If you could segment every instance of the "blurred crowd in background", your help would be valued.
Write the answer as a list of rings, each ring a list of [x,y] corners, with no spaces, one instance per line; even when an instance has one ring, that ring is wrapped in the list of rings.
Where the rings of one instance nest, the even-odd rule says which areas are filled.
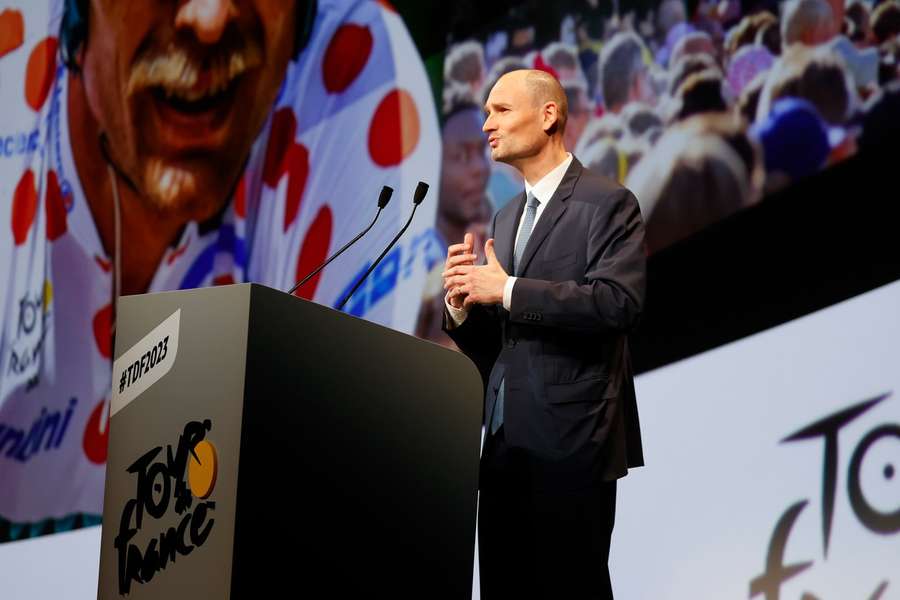
[[[476,248],[482,248],[493,213],[523,190],[523,183],[514,169],[489,161],[482,127],[484,102],[492,86],[503,73],[522,68],[538,68],[556,75],[566,91],[570,114],[565,135],[567,148],[587,167],[627,185],[638,197],[647,229],[648,252],[652,253],[792,183],[869,147],[882,150],[897,134],[900,117],[900,0],[666,0],[636,3],[632,11],[624,1],[571,0],[558,3],[553,15],[533,1],[516,7],[507,17],[471,37],[452,41],[445,54],[442,117],[443,155],[437,229],[447,244],[459,242],[467,230],[477,233]],[[448,344],[439,330],[443,290],[431,288],[433,294],[423,307],[418,334]]]

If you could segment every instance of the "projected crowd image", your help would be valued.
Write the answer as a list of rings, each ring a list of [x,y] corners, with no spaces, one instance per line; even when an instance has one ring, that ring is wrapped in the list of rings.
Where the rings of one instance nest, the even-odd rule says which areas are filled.
[[[503,73],[520,68],[539,68],[556,75],[565,87],[570,114],[566,132],[567,147],[588,167],[623,183],[638,196],[646,226],[650,254],[734,212],[881,141],[897,128],[900,3],[894,1],[776,0],[670,0],[642,2],[584,0],[555,3],[526,2],[516,6],[507,17],[449,45],[445,58],[443,104],[443,193],[437,226],[449,243],[461,238],[459,232],[466,227],[483,228],[487,218],[523,187],[511,168],[484,161],[472,123],[490,88]]]

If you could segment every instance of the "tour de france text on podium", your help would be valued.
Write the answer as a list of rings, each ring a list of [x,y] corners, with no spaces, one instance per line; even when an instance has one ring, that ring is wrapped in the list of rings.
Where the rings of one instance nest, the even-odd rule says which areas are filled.
[[[144,353],[141,358],[128,365],[127,370],[123,369],[119,379],[119,394],[122,394],[133,383],[137,381],[145,374],[158,365],[162,365],[168,353],[168,346],[169,336],[167,335],[149,350]]]
[[[132,583],[145,584],[170,563],[175,563],[178,556],[185,556],[202,547],[209,537],[215,522],[210,513],[215,510],[216,502],[208,499],[214,489],[218,466],[215,446],[205,437],[212,427],[212,420],[192,421],[185,425],[175,448],[167,443],[165,455],[161,456],[162,446],[149,449],[125,470],[135,476],[135,494],[123,507],[119,528],[114,544],[118,557],[118,578],[119,594],[129,594]],[[171,510],[182,517],[177,526],[168,527],[150,540],[143,549],[131,541],[146,524],[148,528],[165,516]]]
[[[111,415],[115,415],[167,374],[173,367],[177,356],[180,325],[181,310],[178,309],[113,362],[113,383],[111,409]]]

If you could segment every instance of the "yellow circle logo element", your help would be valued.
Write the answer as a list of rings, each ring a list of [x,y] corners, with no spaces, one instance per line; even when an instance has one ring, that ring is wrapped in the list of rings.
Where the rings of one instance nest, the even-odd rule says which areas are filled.
[[[206,439],[198,443],[194,448],[189,459],[188,470],[188,482],[193,495],[198,498],[203,499],[209,497],[215,487],[217,475],[217,453],[214,445]]]

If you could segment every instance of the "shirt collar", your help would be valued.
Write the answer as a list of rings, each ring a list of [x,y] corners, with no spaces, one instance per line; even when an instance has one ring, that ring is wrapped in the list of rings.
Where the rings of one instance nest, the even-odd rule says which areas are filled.
[[[548,173],[532,186],[525,180],[525,186],[526,196],[530,193],[542,204],[548,201],[552,197],[562,180],[571,163],[573,158],[572,154],[567,152],[565,160]]]

